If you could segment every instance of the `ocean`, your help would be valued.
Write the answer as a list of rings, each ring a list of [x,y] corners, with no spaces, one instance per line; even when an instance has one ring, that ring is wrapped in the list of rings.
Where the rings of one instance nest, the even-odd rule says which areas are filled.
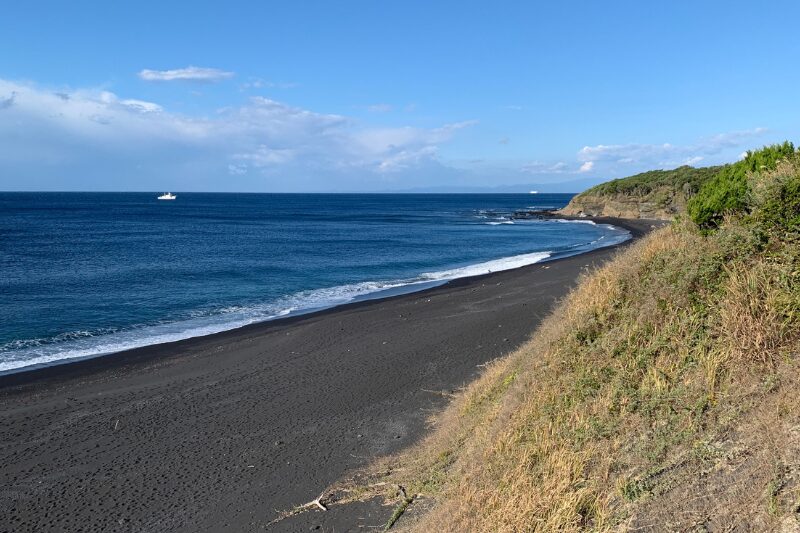
[[[157,201],[155,193],[0,193],[0,372],[7,372],[228,330],[248,324],[326,308],[359,300],[388,296],[434,286],[456,278],[513,268],[616,244],[629,238],[628,231],[588,221],[514,220],[514,211],[563,207],[572,194],[415,194],[411,195],[349,194],[240,194],[178,193],[176,201]]]

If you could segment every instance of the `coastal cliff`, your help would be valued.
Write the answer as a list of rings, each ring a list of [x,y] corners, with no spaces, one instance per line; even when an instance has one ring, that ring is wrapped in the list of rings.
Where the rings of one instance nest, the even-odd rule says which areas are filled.
[[[669,220],[686,211],[687,203],[699,190],[701,186],[717,173],[721,167],[710,167],[696,168],[688,166],[683,166],[672,170],[656,170],[600,184],[574,197],[559,213],[568,216],[602,216]]]

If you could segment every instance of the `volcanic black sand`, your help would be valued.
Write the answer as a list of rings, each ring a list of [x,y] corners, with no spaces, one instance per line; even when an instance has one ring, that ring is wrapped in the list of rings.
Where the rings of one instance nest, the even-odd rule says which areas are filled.
[[[583,269],[609,259],[618,248],[606,248],[570,258],[453,282],[425,291],[247,327],[228,332],[0,377],[0,531],[262,531],[278,512],[313,499],[327,486],[377,457],[400,450],[424,435],[426,418],[444,406],[445,398],[430,391],[454,390],[477,376],[479,365],[513,350],[527,339],[559,298],[568,293]],[[278,531],[346,529],[384,524],[387,516],[364,515],[356,506],[350,516],[314,511],[267,528]],[[636,237],[652,228],[652,221],[594,219],[628,228]]]

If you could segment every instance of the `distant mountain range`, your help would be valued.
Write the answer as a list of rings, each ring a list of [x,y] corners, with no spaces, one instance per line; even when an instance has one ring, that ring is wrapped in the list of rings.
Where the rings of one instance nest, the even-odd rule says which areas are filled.
[[[397,193],[527,193],[531,191],[536,191],[540,193],[578,193],[587,189],[601,182],[602,178],[589,178],[585,179],[553,183],[503,185],[491,187],[483,186],[464,186],[452,185],[429,187],[419,187],[395,190],[391,191]]]

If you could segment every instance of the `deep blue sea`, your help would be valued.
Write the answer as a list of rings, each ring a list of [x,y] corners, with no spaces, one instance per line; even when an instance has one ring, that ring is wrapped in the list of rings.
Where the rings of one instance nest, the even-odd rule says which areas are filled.
[[[585,221],[574,222],[510,219],[513,211],[535,208],[557,208],[566,204],[572,195],[556,194],[455,195],[227,194],[178,193],[177,201],[158,201],[153,193],[0,193],[0,372],[212,333],[252,323],[350,302],[428,287],[451,279],[511,268],[616,243],[629,237],[626,231]]]

